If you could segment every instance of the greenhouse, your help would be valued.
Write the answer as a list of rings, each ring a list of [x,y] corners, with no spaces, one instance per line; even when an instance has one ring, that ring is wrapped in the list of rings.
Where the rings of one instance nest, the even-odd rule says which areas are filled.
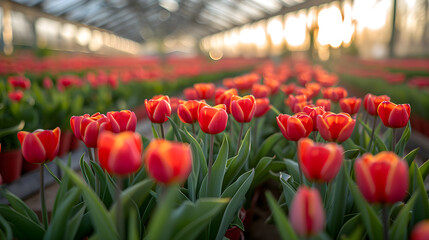
[[[429,240],[429,0],[0,0],[0,240],[129,240],[252,240],[344,239]]]

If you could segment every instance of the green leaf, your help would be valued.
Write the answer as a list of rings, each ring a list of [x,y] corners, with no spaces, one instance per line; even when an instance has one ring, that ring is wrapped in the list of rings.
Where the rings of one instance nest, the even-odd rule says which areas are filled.
[[[373,209],[362,196],[357,186],[353,181],[349,175],[347,179],[350,191],[354,199],[354,201],[360,213],[368,234],[371,239],[382,239],[383,235],[382,236],[383,229],[381,221],[378,219],[377,215]]]
[[[419,150],[419,148],[415,148],[415,149],[408,153],[404,158],[404,159],[408,164],[408,166],[410,166],[412,162],[413,162]]]
[[[122,192],[120,196],[121,200],[122,208],[124,210],[124,214],[123,212],[125,218],[127,217],[128,209],[130,209],[132,203],[134,203],[138,206],[140,207],[147,196],[154,185],[154,181],[151,179],[147,179],[145,180],[140,182],[128,188],[123,191]],[[116,203],[111,207],[110,212],[112,221],[114,221],[116,215],[117,205]]]
[[[286,163],[287,173],[293,177],[293,181],[298,184],[299,184],[299,168],[298,163],[290,159],[284,159],[285,165]]]
[[[296,190],[289,181],[293,181],[291,175],[281,172],[280,175],[280,181],[283,187],[283,194],[286,200],[286,203],[289,209],[291,206],[292,201],[296,193]]]
[[[337,240],[344,239],[349,239],[358,240],[362,239],[364,228],[362,225],[361,215],[360,214],[356,214],[355,216],[351,218],[343,225],[342,226],[339,233],[336,238]]]
[[[80,195],[80,191],[76,188],[72,188],[67,194],[67,196],[63,202],[59,206],[55,214],[52,218],[51,223],[44,237],[45,240],[54,239],[65,239],[65,234],[67,227],[67,221],[72,209],[79,201]]]
[[[204,198],[198,200],[195,204],[189,201],[184,202],[179,208],[174,211],[171,217],[175,223],[173,231],[174,233],[173,240],[190,239],[195,239],[209,224],[211,219],[221,212],[225,208],[228,203],[228,199],[220,198]]]
[[[179,128],[172,118],[168,117],[169,121],[171,125],[177,140],[178,141],[183,142],[182,138],[179,132]]]
[[[359,154],[359,153],[363,153],[367,151],[366,150],[360,146],[355,144],[352,139],[349,138],[344,142],[341,144],[344,148],[346,154],[345,154],[347,159],[352,159],[356,158]]]
[[[83,182],[77,174],[71,169],[67,167],[61,162],[57,160],[57,163],[65,173],[69,175],[70,179],[82,192],[91,217],[93,223],[96,231],[100,238],[105,239],[118,239],[118,234],[115,225],[110,217],[108,212],[104,205],[93,190],[89,186]]]
[[[226,163],[228,156],[229,148],[229,144],[227,139],[224,134],[224,136],[221,147],[218,154],[216,159],[212,167],[211,177],[209,186],[208,187],[207,197],[220,197],[222,189],[222,184],[224,179],[226,167]]]
[[[274,158],[275,157],[264,157],[260,159],[255,169],[255,177],[252,183],[251,189],[252,188],[253,188],[260,184],[269,177],[270,165]]]
[[[418,193],[415,193],[407,202],[406,204],[401,210],[398,216],[393,224],[390,228],[389,236],[390,236],[392,240],[399,240],[406,239],[409,235],[407,232],[407,228],[411,211],[414,204],[418,196]]]
[[[281,133],[274,133],[266,139],[265,140],[262,145],[259,149],[255,157],[251,158],[250,162],[249,163],[250,168],[254,167],[258,164],[258,160],[267,155],[278,142],[282,137],[283,137]]]
[[[400,139],[397,143],[395,147],[395,153],[400,156],[402,156],[404,152],[407,143],[408,143],[411,133],[411,125],[409,121],[407,125],[408,126],[406,126]]]
[[[80,160],[80,164],[82,175],[83,175],[86,182],[86,183],[90,185],[92,189],[95,189],[95,177],[91,169],[87,163],[83,160],[83,155],[82,158]]]
[[[139,240],[139,234],[138,230],[139,228],[137,223],[137,219],[138,217],[135,209],[133,208],[129,210],[128,227],[128,235],[127,239],[130,240]]]
[[[70,219],[67,224],[66,232],[64,238],[62,239],[67,240],[74,240],[77,233],[80,225],[84,216],[86,207],[82,203],[83,207],[81,207],[79,211],[77,211],[75,215],[72,217]]]
[[[146,239],[166,240],[171,238],[172,236],[171,218],[170,217],[173,211],[174,205],[178,196],[178,192],[176,186],[172,186],[167,189],[167,192],[164,197],[160,203],[157,207],[149,222],[148,231],[148,235],[147,233]]]
[[[173,141],[175,140],[174,137],[174,132],[172,128],[168,128],[170,129],[166,132],[165,137],[165,139],[169,141]]]
[[[207,174],[207,163],[202,149],[200,145],[190,133],[185,129],[186,132],[180,131],[182,135],[182,139],[187,139],[191,146],[192,150],[193,159],[192,162],[192,169],[190,174],[188,178],[188,187],[190,194],[191,200],[194,201],[196,200],[198,186],[199,184],[199,180],[200,176],[206,176]]]
[[[373,140],[375,143],[380,153],[382,151],[387,151],[387,148],[384,143],[378,135],[379,134],[374,134],[374,138]],[[372,128],[371,128],[360,119],[358,118],[359,123],[363,126],[365,131],[366,131],[370,136],[372,132]]]
[[[17,239],[28,239],[33,240],[31,239],[38,240],[43,239],[44,234],[45,232],[40,224],[35,223],[33,220],[28,217],[5,205],[0,205],[0,216],[7,220],[10,223],[14,224],[9,226],[12,228],[13,234]]]
[[[327,212],[327,229],[331,236],[337,236],[341,226],[343,225],[344,217],[346,210],[346,203],[345,199],[347,199],[347,176],[348,174],[347,169],[347,165],[351,162],[348,160],[344,160],[339,173],[331,184],[333,184],[333,192],[328,192],[327,195],[332,197],[326,212]]]
[[[425,161],[419,168],[419,170],[423,180],[425,180],[429,173],[429,158],[427,161],[426,159],[426,163]]]
[[[266,192],[266,197],[272,213],[277,227],[277,229],[280,235],[283,240],[298,240],[298,238],[293,229],[290,223],[280,207],[270,192]]]
[[[109,194],[109,201],[113,200],[115,197],[116,188],[114,185],[106,176],[110,176],[100,167],[100,165],[93,161],[90,161],[91,166],[94,171],[95,175],[96,175],[99,182],[99,186],[102,191],[107,191]],[[104,196],[106,197],[102,198],[103,201],[106,205],[106,198],[108,197]],[[99,195],[102,196],[102,194]]]
[[[154,139],[158,139],[159,137],[157,132],[153,123],[151,121],[151,126]]]
[[[250,128],[245,135],[245,136],[242,142],[237,156],[233,157],[229,163],[229,166],[227,163],[227,171],[226,171],[223,183],[223,188],[224,188],[230,185],[240,173],[241,170],[246,163],[247,160],[250,152],[251,143],[250,142]]]
[[[254,170],[252,169],[242,175],[222,193],[222,198],[230,198],[230,201],[227,206],[220,221],[218,219],[214,222],[212,222],[211,229],[211,233],[217,233],[216,238],[218,240],[222,239],[230,224],[239,210],[245,200],[245,196],[250,187],[251,184],[254,177]]]
[[[7,221],[0,215],[0,239],[8,240],[12,240],[13,238],[13,232],[11,227]]]
[[[31,209],[19,198],[7,190],[0,188],[0,193],[6,198],[13,209],[18,212],[27,217],[35,223],[40,224],[39,218],[37,216],[35,212]]]
[[[8,135],[16,133],[19,131],[20,131],[24,128],[25,124],[24,120],[21,121],[16,125],[9,128],[3,129],[0,131],[0,138],[1,138]]]
[[[418,198],[415,203],[413,207],[412,225],[415,225],[416,223],[421,221],[421,220],[429,218],[429,204],[427,195],[422,177],[418,168],[415,162],[413,162],[410,167],[409,172],[410,170],[410,185],[409,189],[412,194],[416,193],[417,191],[418,195]]]

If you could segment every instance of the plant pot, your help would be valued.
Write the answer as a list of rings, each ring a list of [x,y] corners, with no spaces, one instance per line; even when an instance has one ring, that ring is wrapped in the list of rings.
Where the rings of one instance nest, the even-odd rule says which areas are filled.
[[[27,162],[25,159],[22,162],[22,174],[26,174],[25,173],[33,171],[40,168],[40,165]]]
[[[70,147],[73,133],[69,131],[64,131],[66,132],[61,133],[60,139],[60,143],[59,150],[57,156],[61,157],[68,153],[70,151]]]
[[[73,151],[79,148],[80,146],[80,140],[73,135],[75,134],[72,134],[70,146],[70,151]]]
[[[20,178],[21,174],[22,164],[23,159],[22,158],[22,154],[20,149],[17,149],[8,151],[2,152],[0,152],[0,175],[2,175],[3,181],[3,183],[8,183],[12,182],[17,179]]]

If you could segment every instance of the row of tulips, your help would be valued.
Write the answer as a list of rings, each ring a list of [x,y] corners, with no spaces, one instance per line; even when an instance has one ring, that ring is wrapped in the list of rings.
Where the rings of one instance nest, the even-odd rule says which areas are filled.
[[[55,177],[60,185],[49,224],[44,210],[42,225],[32,210],[10,193],[2,191],[11,204],[0,206],[1,233],[9,240],[14,236],[20,239],[81,239],[87,236],[94,239],[217,239],[232,238],[233,232],[248,229],[248,221],[240,217],[240,210],[250,206],[251,197],[260,184],[271,178],[276,179],[284,189],[277,202],[270,192],[265,193],[281,238],[290,239],[313,237],[325,239],[349,238],[392,239],[425,239],[429,230],[429,203],[423,181],[429,173],[429,161],[418,167],[414,161],[417,148],[404,156],[406,144],[411,134],[409,121],[411,108],[408,104],[393,104],[387,96],[367,95],[363,101],[357,98],[348,98],[346,89],[334,86],[340,79],[320,68],[300,63],[290,66],[288,62],[277,66],[267,64],[251,73],[223,81],[225,87],[217,88],[212,84],[197,84],[183,92],[188,101],[180,101],[174,110],[169,96],[161,95],[145,100],[146,113],[152,123],[153,141],[135,132],[135,115],[130,111],[126,111],[72,117],[70,121],[74,134],[88,146],[89,161],[80,160],[84,182],[65,163],[57,162],[65,173],[62,179]],[[41,156],[38,165],[50,161],[59,133],[57,129],[52,131],[19,132],[23,153]],[[294,83],[303,73],[310,81]],[[398,142],[395,132],[398,128],[404,130]],[[295,86],[293,92],[284,92],[290,86]],[[372,128],[366,123],[373,119]],[[365,110],[360,112],[362,101]],[[44,204],[42,191],[42,210]]]

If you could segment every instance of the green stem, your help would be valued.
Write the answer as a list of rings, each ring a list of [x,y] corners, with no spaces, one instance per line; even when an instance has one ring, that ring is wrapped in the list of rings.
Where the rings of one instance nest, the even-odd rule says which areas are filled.
[[[95,181],[95,192],[96,192],[99,197],[100,195],[100,181],[98,176],[95,172],[95,170],[92,171],[94,171]],[[98,156],[98,152],[96,148],[91,149],[93,150],[93,155],[94,161],[95,163],[99,164]]]
[[[164,130],[163,124],[161,122],[160,126],[161,136],[164,140],[165,139]]]
[[[118,228],[119,239],[124,239],[125,235],[124,234],[124,229],[123,212],[123,208],[120,195],[123,187],[123,179],[120,177],[118,177],[117,180],[116,199],[117,208],[116,215],[116,224]]]
[[[396,132],[396,129],[394,128],[392,128],[392,152],[395,152],[396,142],[396,134],[395,136]]]
[[[255,118],[254,125],[254,133],[253,140],[254,138],[253,148],[256,149],[258,148],[258,134],[257,136],[258,132],[258,119],[260,118]]]
[[[45,196],[44,177],[44,165],[46,164],[42,164],[42,165],[40,168],[40,199],[42,214],[42,219],[44,226],[45,231],[48,227],[48,222],[46,206]]]
[[[384,240],[389,240],[389,231],[388,233],[389,224],[388,209],[386,205],[384,204],[382,207],[382,212],[383,228],[383,232]]]
[[[195,125],[194,127],[195,124],[194,123],[190,124],[192,125],[192,131],[194,136],[196,137]]]
[[[235,155],[236,154],[237,156],[240,147],[243,130],[244,126],[244,123],[241,123],[240,131],[239,134],[237,147]]]
[[[229,127],[230,133],[230,137],[232,140],[233,132],[233,119],[231,114],[228,118],[230,129]]]
[[[373,140],[375,132],[376,124],[377,120],[377,116],[374,116],[373,125],[371,136],[367,151],[370,152],[371,147]]]
[[[317,131],[313,131],[313,138],[314,142],[317,142]]]
[[[94,158],[92,153],[91,148],[87,147],[89,159],[92,161],[94,161]]]
[[[214,136],[212,133],[210,136],[210,142],[209,159],[208,169],[207,186],[207,191],[208,189],[210,184],[211,172],[212,167],[213,163],[213,154],[214,140]]]
[[[296,152],[294,156],[294,160],[298,163],[299,177],[300,185],[301,185],[305,184],[303,182],[304,176],[303,178],[303,173],[301,168],[299,159],[298,158],[298,152]],[[297,142],[294,142],[296,146],[296,150],[297,148]]]
[[[56,176],[49,168],[48,165],[44,164],[43,164],[50,174],[55,180],[58,184],[61,184],[61,180],[57,177]]]

